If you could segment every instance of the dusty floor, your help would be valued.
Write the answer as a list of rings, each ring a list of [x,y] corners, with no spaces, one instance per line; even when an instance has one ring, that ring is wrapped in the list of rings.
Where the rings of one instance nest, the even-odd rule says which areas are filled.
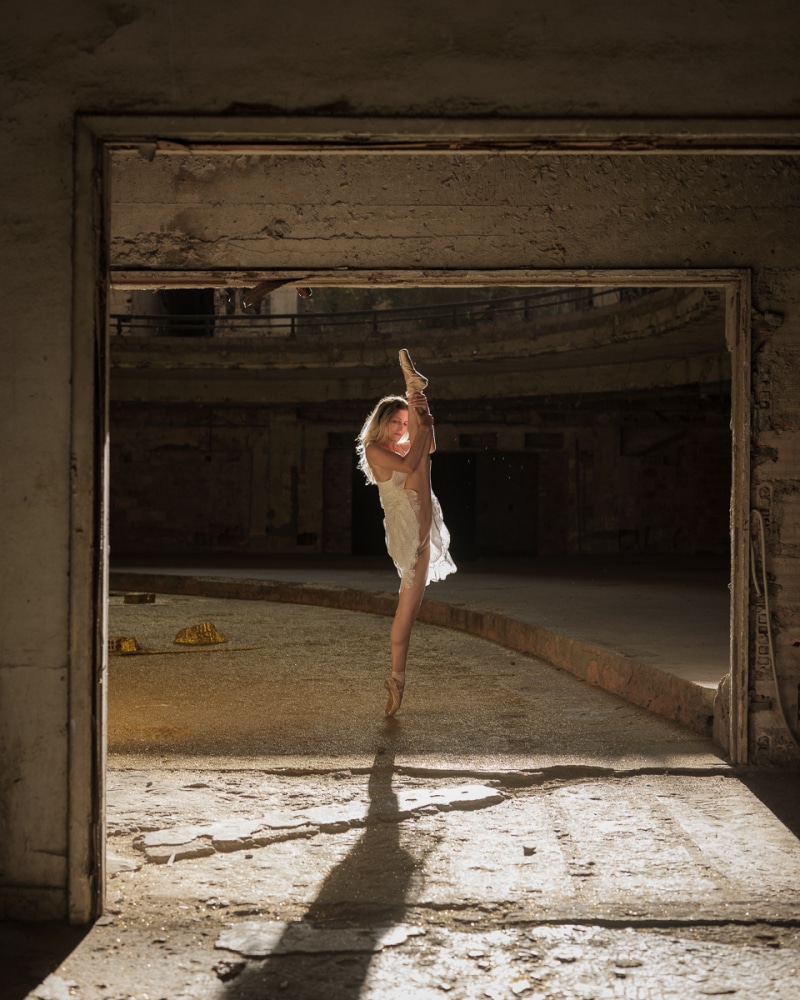
[[[406,700],[396,721],[382,720],[387,619],[319,608],[161,596],[155,605],[111,604],[111,635],[136,637],[146,653],[112,657],[109,682],[108,912],[86,936],[65,928],[40,931],[50,951],[25,953],[28,929],[6,927],[3,942],[14,958],[4,996],[104,1000],[408,997],[682,1000],[719,995],[796,1000],[800,973],[800,801],[797,776],[744,773],[731,770],[703,738],[633,707],[542,662],[467,635],[421,625],[415,630]],[[171,642],[180,628],[210,619],[230,641],[212,648],[180,647]]]

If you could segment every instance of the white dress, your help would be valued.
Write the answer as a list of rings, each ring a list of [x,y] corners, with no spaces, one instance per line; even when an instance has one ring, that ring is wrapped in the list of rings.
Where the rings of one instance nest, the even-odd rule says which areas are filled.
[[[394,471],[388,480],[377,483],[382,507],[384,512],[384,526],[387,551],[393,560],[401,579],[401,590],[410,587],[414,581],[414,573],[420,545],[419,498],[417,491],[405,488],[406,473]],[[440,505],[435,495],[431,492],[432,512],[430,536],[430,560],[426,583],[443,580],[457,569],[449,553],[450,534],[443,521]]]

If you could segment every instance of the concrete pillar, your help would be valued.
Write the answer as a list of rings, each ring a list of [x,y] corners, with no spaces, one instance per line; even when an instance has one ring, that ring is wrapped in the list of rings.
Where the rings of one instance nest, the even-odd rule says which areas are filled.
[[[300,445],[295,407],[275,407],[269,413],[269,449],[267,463],[269,506],[266,512],[265,534],[267,550],[274,552],[290,552],[295,550],[297,544],[298,510],[298,491],[299,471],[296,463]]]

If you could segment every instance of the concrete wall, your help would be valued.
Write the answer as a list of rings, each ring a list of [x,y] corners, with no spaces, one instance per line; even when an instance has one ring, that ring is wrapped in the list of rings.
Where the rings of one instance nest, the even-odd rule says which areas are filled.
[[[530,399],[482,406],[478,424],[463,421],[469,400],[436,405],[438,453],[434,466],[435,487],[450,521],[454,550],[461,558],[503,554],[529,555],[641,553],[726,555],[729,547],[728,518],[731,484],[730,395],[724,386],[711,395],[694,387],[631,399],[563,397],[553,401]],[[111,454],[110,539],[113,554],[167,552],[307,555],[352,552],[354,435],[360,421],[354,406],[333,405],[304,416],[302,406],[269,407],[189,401],[170,405],[137,402],[111,403]],[[372,545],[356,547],[360,554],[380,554],[384,548],[376,492],[362,487],[360,476],[355,483],[357,519],[370,518]],[[458,459],[469,464],[451,486]],[[366,415],[371,402],[363,400],[360,411]],[[274,430],[280,420],[285,424],[282,436]],[[509,537],[496,536],[501,524]]]
[[[2,427],[0,501],[3,511],[0,659],[0,758],[5,762],[0,783],[0,909],[9,914],[88,917],[93,859],[85,805],[76,808],[92,772],[74,770],[86,715],[79,711],[81,680],[91,669],[87,644],[75,641],[87,624],[69,618],[91,567],[69,559],[84,543],[88,496],[97,488],[82,431],[92,409],[73,384],[72,309],[86,316],[85,296],[73,301],[74,137],[75,113],[140,114],[306,114],[575,117],[663,116],[678,121],[704,116],[765,118],[796,114],[798,97],[797,6],[793,1],[654,5],[612,0],[602,6],[577,1],[546,10],[523,2],[403,4],[230,2],[224,5],[198,0],[26,4],[12,0],[4,17],[2,148],[3,317],[0,363]],[[755,501],[768,514],[768,556],[773,576],[779,664],[795,714],[798,668],[796,650],[800,550],[797,539],[798,452],[797,333],[800,281],[796,255],[797,210],[796,159],[788,157],[754,162],[734,184],[717,190],[715,219],[703,227],[703,205],[686,225],[675,206],[659,205],[684,232],[682,252],[669,254],[669,266],[711,258],[715,266],[752,266],[757,307],[783,314],[782,327],[768,327],[756,358]],[[791,755],[772,710],[754,716],[753,746],[780,761]],[[595,264],[580,233],[561,233],[579,267]],[[628,176],[618,184],[617,219],[626,219]],[[767,699],[773,694],[759,666],[756,694]],[[660,256],[646,238],[634,256]],[[68,735],[73,745],[70,781],[66,751]]]

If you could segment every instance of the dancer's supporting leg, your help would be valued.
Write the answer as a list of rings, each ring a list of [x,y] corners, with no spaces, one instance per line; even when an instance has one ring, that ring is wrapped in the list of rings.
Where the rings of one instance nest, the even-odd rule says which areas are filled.
[[[400,589],[396,611],[390,634],[391,660],[391,676],[385,684],[389,694],[386,710],[386,716],[393,716],[399,708],[403,696],[407,657],[412,627],[418,615],[426,587],[430,555],[430,530],[429,517],[425,516],[419,526],[420,542],[414,569],[413,584]],[[420,429],[419,414],[413,405],[408,406],[408,435],[412,442]],[[411,395],[415,390],[408,384],[407,395]]]
[[[402,700],[405,681],[406,665],[412,627],[418,615],[426,588],[428,568],[430,557],[430,544],[427,540],[418,555],[414,570],[414,583],[409,587],[400,589],[397,608],[390,633],[391,661],[391,676],[386,683],[389,696],[386,708],[386,716],[393,716],[399,708]]]

